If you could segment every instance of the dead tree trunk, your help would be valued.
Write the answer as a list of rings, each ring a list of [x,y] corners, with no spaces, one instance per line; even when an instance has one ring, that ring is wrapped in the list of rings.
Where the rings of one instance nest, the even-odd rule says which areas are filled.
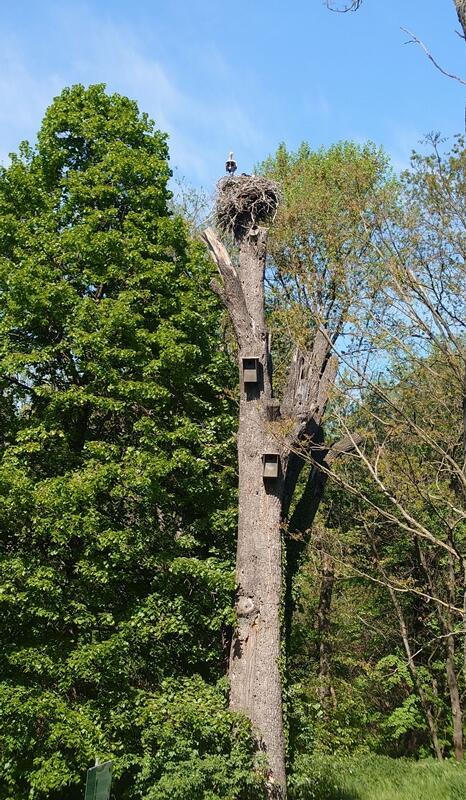
[[[264,277],[267,233],[265,229],[253,226],[241,239],[238,270],[233,266],[225,249],[210,228],[204,234],[223,279],[223,285],[213,285],[229,312],[237,338],[240,376],[240,403],[238,436],[239,504],[236,574],[237,594],[236,599],[237,627],[232,640],[229,672],[231,709],[246,713],[256,730],[259,746],[266,753],[270,771],[268,783],[270,797],[286,798],[285,751],[282,709],[282,687],[280,671],[280,616],[282,576],[281,523],[283,491],[287,457],[273,433],[271,424],[278,411],[277,404],[273,401],[271,363],[264,313]],[[277,477],[264,478],[264,459],[266,455],[275,456],[278,463]],[[256,370],[256,380],[245,382],[243,372],[244,358],[251,361],[252,371]]]
[[[318,450],[322,469],[336,457],[352,448],[353,442],[345,439],[323,452],[321,420],[336,373],[336,359],[331,356],[331,345],[323,330],[317,333],[311,352],[297,351],[290,366],[287,385],[281,404],[273,397],[272,366],[264,306],[264,283],[267,231],[256,223],[270,214],[270,203],[263,210],[264,197],[277,203],[276,187],[264,178],[240,176],[226,179],[219,184],[219,194],[223,194],[223,205],[217,204],[217,215],[223,229],[232,232],[239,251],[238,267],[233,265],[225,248],[212,229],[207,229],[202,235],[216,264],[222,280],[211,284],[228,312],[237,339],[240,377],[240,398],[238,438],[239,502],[236,578],[237,590],[236,601],[237,627],[232,640],[229,669],[231,709],[246,713],[255,728],[258,745],[266,754],[269,766],[268,797],[286,799],[285,750],[282,704],[280,611],[282,599],[282,536],[292,497],[307,454]],[[315,467],[310,474],[299,516],[303,542],[322,496],[324,483],[318,483]],[[245,365],[252,370],[245,380]]]
[[[233,638],[230,661],[230,703],[233,710],[246,711],[260,735],[260,743],[267,753],[270,770],[270,783],[278,796],[285,796],[285,754],[282,709],[282,689],[280,671],[280,614],[282,573],[281,548],[281,508],[283,492],[283,471],[286,467],[285,459],[271,430],[275,407],[272,402],[272,379],[264,314],[265,229],[253,229],[241,243],[239,277],[251,325],[250,336],[238,340],[241,388],[238,437],[239,499],[237,558],[236,568],[238,625]],[[257,359],[258,382],[245,383],[243,379],[243,359]],[[278,463],[278,477],[263,478],[265,455],[276,455]]]

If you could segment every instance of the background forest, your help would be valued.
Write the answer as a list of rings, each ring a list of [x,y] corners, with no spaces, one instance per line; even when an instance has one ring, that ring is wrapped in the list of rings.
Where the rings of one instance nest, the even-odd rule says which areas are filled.
[[[59,94],[47,111],[34,145],[23,143],[0,174],[0,663],[0,800],[74,800],[83,796],[85,772],[96,756],[114,761],[113,796],[119,800],[252,800],[263,797],[265,763],[255,750],[248,721],[228,710],[226,671],[233,616],[236,521],[236,359],[231,329],[209,284],[214,270],[198,237],[198,197],[190,193],[181,205],[171,197],[167,136],[128,98],[107,92],[103,85],[73,86]],[[280,186],[281,205],[270,229],[266,302],[280,393],[285,378],[279,369],[295,346],[309,347],[323,328],[338,360],[338,375],[323,422],[327,444],[348,436],[352,449],[330,464],[324,446],[313,450],[308,469],[318,471],[324,498],[310,524],[302,525],[317,498],[303,495],[308,508],[293,508],[293,536],[284,529],[287,557],[298,569],[287,596],[284,666],[291,796],[326,800],[452,798],[464,797],[463,720],[466,689],[466,388],[465,293],[466,151],[461,137],[447,143],[432,135],[399,178],[380,148],[345,141],[316,151],[304,143],[295,153],[283,145],[256,169]]]

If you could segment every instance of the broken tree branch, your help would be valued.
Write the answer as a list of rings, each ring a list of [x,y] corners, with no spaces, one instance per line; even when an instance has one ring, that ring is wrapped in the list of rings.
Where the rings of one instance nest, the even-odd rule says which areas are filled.
[[[328,398],[330,389],[334,382],[338,363],[336,357],[329,357],[331,346],[327,333],[319,328],[316,334],[311,352],[305,351],[298,348],[290,365],[287,382],[282,403],[282,415],[296,420],[296,427],[292,435],[293,441],[297,441],[305,433],[311,418],[316,424],[320,424]]]
[[[210,227],[201,232],[201,238],[208,246],[211,256],[214,261],[223,280],[223,286],[214,280],[211,285],[213,290],[221,299],[227,309],[233,325],[239,345],[252,344],[253,338],[253,329],[251,319],[248,312],[242,286],[237,272],[231,261],[226,249],[214,231]]]

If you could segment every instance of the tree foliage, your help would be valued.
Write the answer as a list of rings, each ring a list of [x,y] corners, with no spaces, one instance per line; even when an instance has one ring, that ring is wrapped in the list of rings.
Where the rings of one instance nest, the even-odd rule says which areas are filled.
[[[269,304],[271,324],[278,347],[276,357],[279,370],[285,353],[295,346],[310,348],[319,328],[324,329],[329,340],[335,345],[345,339],[345,346],[349,347],[351,333],[363,307],[374,307],[378,301],[378,288],[373,280],[374,271],[380,271],[379,258],[372,244],[381,216],[390,218],[397,185],[384,152],[370,143],[361,146],[351,142],[341,142],[327,148],[313,149],[305,142],[293,154],[282,144],[275,155],[264,162],[260,169],[281,185],[283,199],[270,233],[270,267],[268,272]]]
[[[375,271],[372,278],[380,293],[380,304],[359,317],[359,332],[368,354],[365,370],[351,355],[343,354],[338,396],[333,407],[334,424],[350,435],[356,429],[362,436],[351,457],[340,461],[317,524],[300,578],[303,598],[295,629],[295,679],[306,684],[302,696],[314,718],[320,747],[341,749],[368,748],[395,755],[410,753],[463,756],[465,518],[465,309],[464,142],[459,138],[447,154],[437,136],[432,138],[426,155],[414,155],[411,168],[402,178],[400,200],[391,219],[380,218],[373,241],[382,270]],[[331,572],[331,600],[321,605]],[[310,674],[305,666],[311,652],[315,664]],[[318,620],[323,608],[326,616],[324,627]]]
[[[232,382],[231,365],[220,345],[218,304],[207,289],[211,271],[199,246],[190,242],[184,221],[169,213],[167,139],[132,102],[99,86],[66,88],[47,110],[35,147],[24,143],[0,175],[0,378],[2,386],[0,488],[0,599],[1,607],[0,798],[82,798],[85,770],[98,756],[115,760],[115,797],[168,797],[167,773],[177,776],[170,793],[177,797],[247,797],[251,756],[247,727],[225,711],[221,636],[231,620],[234,496],[233,415],[227,389]],[[230,771],[222,763],[229,756]]]
[[[97,756],[114,760],[114,794],[123,800],[251,800],[262,796],[264,769],[245,720],[227,710],[225,651],[233,618],[236,462],[234,448],[233,368],[221,338],[222,313],[209,288],[211,268],[185,222],[172,210],[166,137],[127,98],[107,94],[102,86],[65,89],[47,111],[35,145],[23,144],[0,174],[0,724],[0,799],[76,800],[82,797],[85,772]],[[461,138],[447,155],[435,136],[427,155],[415,155],[410,172],[395,181],[384,153],[374,147],[345,143],[314,152],[307,144],[292,154],[283,145],[260,169],[280,184],[283,201],[270,233],[267,301],[279,390],[286,384],[283,366],[293,347],[310,348],[323,328],[341,363],[318,439],[297,481],[298,496],[307,500],[306,488],[333,439],[359,434],[352,452],[326,473],[326,494],[315,520],[288,532],[288,555],[300,555],[288,666],[289,748],[295,764],[290,790],[299,798],[325,793],[334,779],[325,754],[449,755],[458,750],[454,687],[459,691],[456,713],[463,714],[464,677],[465,517],[465,149]],[[295,498],[287,521],[297,519]]]

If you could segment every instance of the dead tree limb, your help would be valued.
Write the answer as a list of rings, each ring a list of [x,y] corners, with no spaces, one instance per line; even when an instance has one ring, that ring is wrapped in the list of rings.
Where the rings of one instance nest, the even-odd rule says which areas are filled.
[[[405,44],[409,44],[414,43],[420,46],[428,58],[441,73],[445,76],[455,80],[462,84],[466,86],[466,81],[457,75],[449,72],[442,67],[433,56],[424,43],[413,33],[408,29],[401,27],[401,30],[406,33],[411,37]]]

